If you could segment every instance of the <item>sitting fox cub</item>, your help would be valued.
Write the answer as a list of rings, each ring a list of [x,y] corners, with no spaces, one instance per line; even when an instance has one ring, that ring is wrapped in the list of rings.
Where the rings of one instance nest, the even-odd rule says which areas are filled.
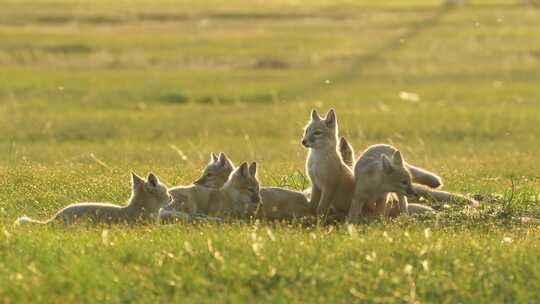
[[[261,201],[257,209],[252,215],[258,218],[263,218],[277,220],[298,218],[311,217],[313,213],[305,196],[299,192],[281,188],[273,187],[264,187],[260,189]],[[204,170],[202,176],[193,184],[211,188],[218,188],[226,183],[230,174],[234,169],[233,163],[224,153],[220,153],[218,157],[212,153],[210,162]]]
[[[173,188],[169,190],[173,200],[170,206],[175,209],[181,210],[190,214],[202,213],[211,216],[216,216],[220,217],[229,216],[241,217],[254,212],[260,200],[259,183],[256,177],[256,162],[248,166],[245,162],[230,174],[230,178],[218,189],[201,186],[202,180],[199,180],[197,184],[185,187],[182,186]]]
[[[345,217],[349,210],[354,189],[354,178],[352,170],[344,161],[338,150],[338,127],[336,115],[334,110],[330,109],[324,118],[321,118],[314,109],[311,113],[311,118],[304,130],[302,145],[309,149],[307,160],[306,169],[309,178],[311,182],[311,206],[317,210],[317,216],[327,216],[331,214],[338,219]]]
[[[52,218],[46,221],[40,221],[34,220],[28,217],[21,217],[14,223],[19,224],[34,223],[41,224],[47,224],[58,223],[71,224],[77,221],[85,221],[93,223],[133,223],[138,221],[151,222],[158,221],[159,209],[169,203],[170,199],[166,188],[154,174],[150,173],[146,181],[132,172],[132,195],[126,206],[121,206],[105,203],[83,203],[73,204],[66,207],[57,212]]]

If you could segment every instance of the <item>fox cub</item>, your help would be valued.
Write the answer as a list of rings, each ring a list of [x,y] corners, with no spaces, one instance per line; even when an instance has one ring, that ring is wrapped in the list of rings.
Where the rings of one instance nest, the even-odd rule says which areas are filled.
[[[432,188],[438,188],[442,186],[442,179],[434,173],[418,167],[406,163],[405,165],[409,170],[411,174],[414,183],[425,185]],[[341,136],[339,144],[339,151],[345,164],[351,167],[354,165],[353,163],[355,159],[354,150],[353,148],[345,138]]]
[[[413,166],[407,163],[406,166],[411,173],[413,184],[413,188],[418,195],[419,196],[407,196],[408,202],[408,214],[428,213],[432,213],[435,211],[428,206],[420,203],[427,201],[457,203],[468,205],[474,207],[476,207],[480,204],[472,198],[456,193],[433,189],[442,186],[442,181],[440,177],[435,174],[424,169]],[[355,158],[354,154],[354,150],[344,137],[341,137],[339,146],[341,155],[344,161],[347,165],[352,166],[352,162]],[[391,216],[395,216],[399,215],[399,209],[396,204],[391,212]],[[398,198],[394,196],[392,198],[394,201]]]
[[[353,161],[355,157],[353,148],[344,137],[340,137],[339,150],[344,161],[349,167],[353,167]],[[408,206],[407,210],[409,214],[433,214],[435,211],[430,207],[422,204],[408,202]],[[389,196],[387,202],[390,208],[389,209],[388,216],[393,217],[397,217],[402,213],[399,207],[400,200],[398,195],[392,194],[394,195]],[[413,187],[416,192],[423,197],[431,192],[444,193],[441,191],[433,190],[426,186],[413,183]],[[426,175],[430,174],[433,178],[432,180],[440,180],[440,178],[434,174],[424,170],[420,169]],[[407,200],[413,199],[413,202],[417,199],[416,195],[412,196],[408,196]],[[414,182],[415,179],[411,171],[411,173]],[[432,198],[433,194],[428,197]],[[440,194],[437,198],[441,198]],[[451,194],[447,192],[444,192],[445,193]]]
[[[132,194],[127,204],[123,206],[105,203],[83,203],[73,204],[66,207],[57,212],[51,219],[44,221],[34,220],[28,217],[22,217],[17,220],[15,224],[24,224],[28,223],[47,224],[58,223],[71,224],[77,221],[86,221],[92,223],[120,223],[153,222],[159,220],[159,210],[170,202],[170,198],[166,186],[160,183],[158,177],[151,173],[148,176],[146,181],[132,172]]]
[[[351,169],[344,161],[338,150],[338,128],[336,115],[334,110],[330,109],[323,120],[314,109],[311,113],[311,118],[304,130],[304,135],[302,141],[302,145],[309,149],[306,168],[311,184],[311,205],[315,208],[317,208],[317,216],[327,216],[331,210],[336,218],[343,218],[348,214],[355,185],[353,173]]]
[[[305,196],[299,192],[281,188],[273,187],[262,187],[260,190],[261,202],[255,212],[251,215],[257,218],[262,218],[276,220],[310,217],[313,216],[312,210]],[[194,184],[211,188],[218,188],[225,184],[229,175],[234,169],[233,163],[224,153],[220,153],[218,157],[212,153],[210,162],[203,171],[202,175]]]
[[[418,196],[412,185],[412,176],[399,150],[389,145],[379,144],[367,148],[358,159],[355,165],[354,174],[356,179],[354,195],[349,214],[349,219],[353,221],[357,219],[360,215],[368,215],[387,216],[390,209],[389,203],[397,198],[400,212],[404,213],[408,212],[408,204],[406,196]],[[395,193],[395,195],[389,195],[389,193]]]
[[[204,177],[198,180],[198,184],[185,187],[181,186],[170,189],[169,192],[173,200],[171,204],[171,208],[183,211],[190,214],[201,213],[211,216],[215,216],[222,217],[227,216],[242,217],[254,212],[261,200],[260,196],[259,185],[256,175],[257,166],[255,162],[249,166],[244,162],[236,169],[231,173],[229,179],[219,188],[211,188],[200,185],[203,183],[210,183],[218,181],[220,179],[210,179],[208,174]]]

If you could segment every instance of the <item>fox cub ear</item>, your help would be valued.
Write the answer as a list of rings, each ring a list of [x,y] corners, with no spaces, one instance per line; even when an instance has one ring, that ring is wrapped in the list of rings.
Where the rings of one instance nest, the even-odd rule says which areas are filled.
[[[148,184],[152,187],[157,187],[159,183],[159,180],[157,176],[152,173],[149,173],[147,180]]]
[[[233,169],[234,167],[231,160],[224,154],[226,153],[221,152],[219,156],[223,158],[223,167],[229,169]]]
[[[243,177],[249,177],[249,171],[248,166],[246,162],[244,162],[236,169],[235,174],[236,174]]]
[[[256,175],[257,169],[257,164],[256,162],[252,162],[249,166],[249,174],[253,177],[257,176]]]
[[[321,118],[315,109],[313,109],[311,113],[311,119],[314,121],[320,121],[321,119]]]
[[[131,172],[132,182],[132,187],[134,188],[138,187],[142,185],[144,185],[144,180],[136,174],[133,172]]]
[[[222,152],[220,152],[218,158],[218,165],[222,167],[225,167],[227,163],[227,159],[226,155]]]
[[[346,139],[346,138],[342,136],[341,138],[340,136],[339,146],[341,151],[342,150],[350,150],[351,146],[350,145]]]
[[[336,124],[336,116],[335,111],[334,109],[330,109],[327,113],[324,120],[325,120],[326,125],[331,128],[335,128]]]
[[[215,163],[218,159],[218,158],[216,154],[212,152],[211,154],[210,163]]]
[[[386,173],[390,173],[394,171],[394,170],[393,166],[391,162],[387,156],[383,154],[381,157],[382,164],[383,170]]]
[[[398,150],[396,150],[393,155],[393,161],[394,165],[399,166],[399,167],[403,166],[404,161],[401,152]]]

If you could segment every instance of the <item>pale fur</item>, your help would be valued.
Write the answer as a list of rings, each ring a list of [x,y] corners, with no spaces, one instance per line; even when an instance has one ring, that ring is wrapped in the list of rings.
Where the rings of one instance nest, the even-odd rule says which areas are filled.
[[[432,188],[438,188],[443,185],[441,177],[436,174],[425,169],[414,166],[409,164],[405,162],[405,165],[409,170],[411,174],[413,182],[414,183],[420,184],[428,186]],[[341,136],[339,144],[339,151],[344,162],[344,163],[352,168],[355,157],[353,148],[350,144],[345,138]]]
[[[340,154],[343,161],[347,166],[352,168],[354,164],[355,157],[354,150],[351,144],[347,141],[345,137],[341,136],[339,142],[339,154]]]
[[[410,214],[421,214],[432,213],[436,212],[430,207],[422,204],[420,204],[419,196],[429,201],[438,202],[464,203],[473,206],[478,206],[478,201],[460,194],[439,190],[430,189],[429,187],[435,188],[442,185],[442,181],[440,177],[433,173],[421,168],[413,166],[405,162],[405,165],[411,173],[413,184],[413,188],[418,196],[407,196],[408,204],[407,212]],[[340,138],[339,149],[340,153],[345,163],[349,166],[349,161],[355,158],[353,146],[343,137]],[[398,208],[392,209],[392,216],[396,216]]]
[[[333,109],[330,109],[323,120],[314,109],[311,114],[311,119],[305,128],[302,143],[309,151],[307,158],[306,170],[311,182],[311,205],[317,208],[317,215],[322,216],[327,216],[332,209],[333,215],[339,218],[344,218],[347,214],[350,208],[355,183],[353,173],[350,167],[345,164],[338,150],[338,131],[337,118]]]
[[[345,137],[340,137],[338,148],[339,154],[340,154],[343,161],[346,165],[352,169],[352,168],[354,164],[355,157],[354,150],[352,146],[346,139]],[[310,197],[311,193],[311,187],[309,187],[302,192],[305,196]]]
[[[428,186],[432,188],[438,188],[443,186],[442,179],[437,175],[424,169],[405,163],[405,165],[411,173],[412,179],[414,183],[420,184]]]
[[[276,187],[262,187],[260,191],[261,198],[261,202],[255,210],[250,209],[251,213],[250,216],[267,219],[276,220],[292,219],[297,218],[313,217],[313,211],[309,203],[304,194],[299,192],[288,189]],[[213,188],[218,188],[224,185],[227,180],[224,176],[229,176],[234,169],[233,163],[224,153],[220,153],[218,158],[212,158],[210,162],[205,168],[201,177],[197,180],[198,185]]]
[[[146,181],[132,172],[132,193],[131,197],[126,205],[122,206],[106,203],[83,203],[73,204],[66,207],[57,212],[53,217],[45,221],[34,220],[28,217],[24,216],[19,219],[14,223],[18,225],[31,223],[42,224],[51,224],[56,223],[71,224],[78,221],[84,221],[92,223],[104,223],[108,224],[115,223],[155,222],[159,222],[159,210],[170,201],[166,186],[160,183],[158,178],[154,174],[150,173]]]
[[[460,204],[464,204],[468,205],[472,207],[478,207],[479,203],[474,199],[460,194],[439,190],[431,189],[427,187],[420,185],[415,185],[414,188],[418,195],[424,198],[429,201],[438,202],[456,203]]]
[[[173,200],[171,207],[191,214],[202,213],[209,216],[226,217],[242,217],[254,212],[261,200],[260,196],[259,183],[256,177],[256,163],[252,163],[249,167],[245,162],[230,174],[230,177],[219,189],[206,187],[201,185],[183,186],[173,188],[169,190]]]
[[[355,187],[354,196],[349,213],[349,220],[354,221],[358,220],[358,216],[388,216],[391,209],[390,202],[397,199],[400,211],[403,213],[408,213],[408,203],[406,195],[416,195],[412,185],[412,178],[410,173],[400,152],[395,148],[389,145],[380,144],[371,146],[365,150],[356,162],[354,171],[355,179]]]

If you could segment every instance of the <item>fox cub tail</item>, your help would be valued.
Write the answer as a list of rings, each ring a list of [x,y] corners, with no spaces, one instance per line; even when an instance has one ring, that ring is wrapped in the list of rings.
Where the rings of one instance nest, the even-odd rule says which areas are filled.
[[[432,188],[438,188],[442,186],[443,184],[442,179],[434,173],[428,171],[411,165],[408,165],[408,169],[410,170],[413,180],[414,183],[417,183],[428,186]]]
[[[47,224],[48,222],[41,221],[32,219],[32,218],[25,216],[23,216],[19,218],[14,222],[15,227],[16,226],[30,224]]]

